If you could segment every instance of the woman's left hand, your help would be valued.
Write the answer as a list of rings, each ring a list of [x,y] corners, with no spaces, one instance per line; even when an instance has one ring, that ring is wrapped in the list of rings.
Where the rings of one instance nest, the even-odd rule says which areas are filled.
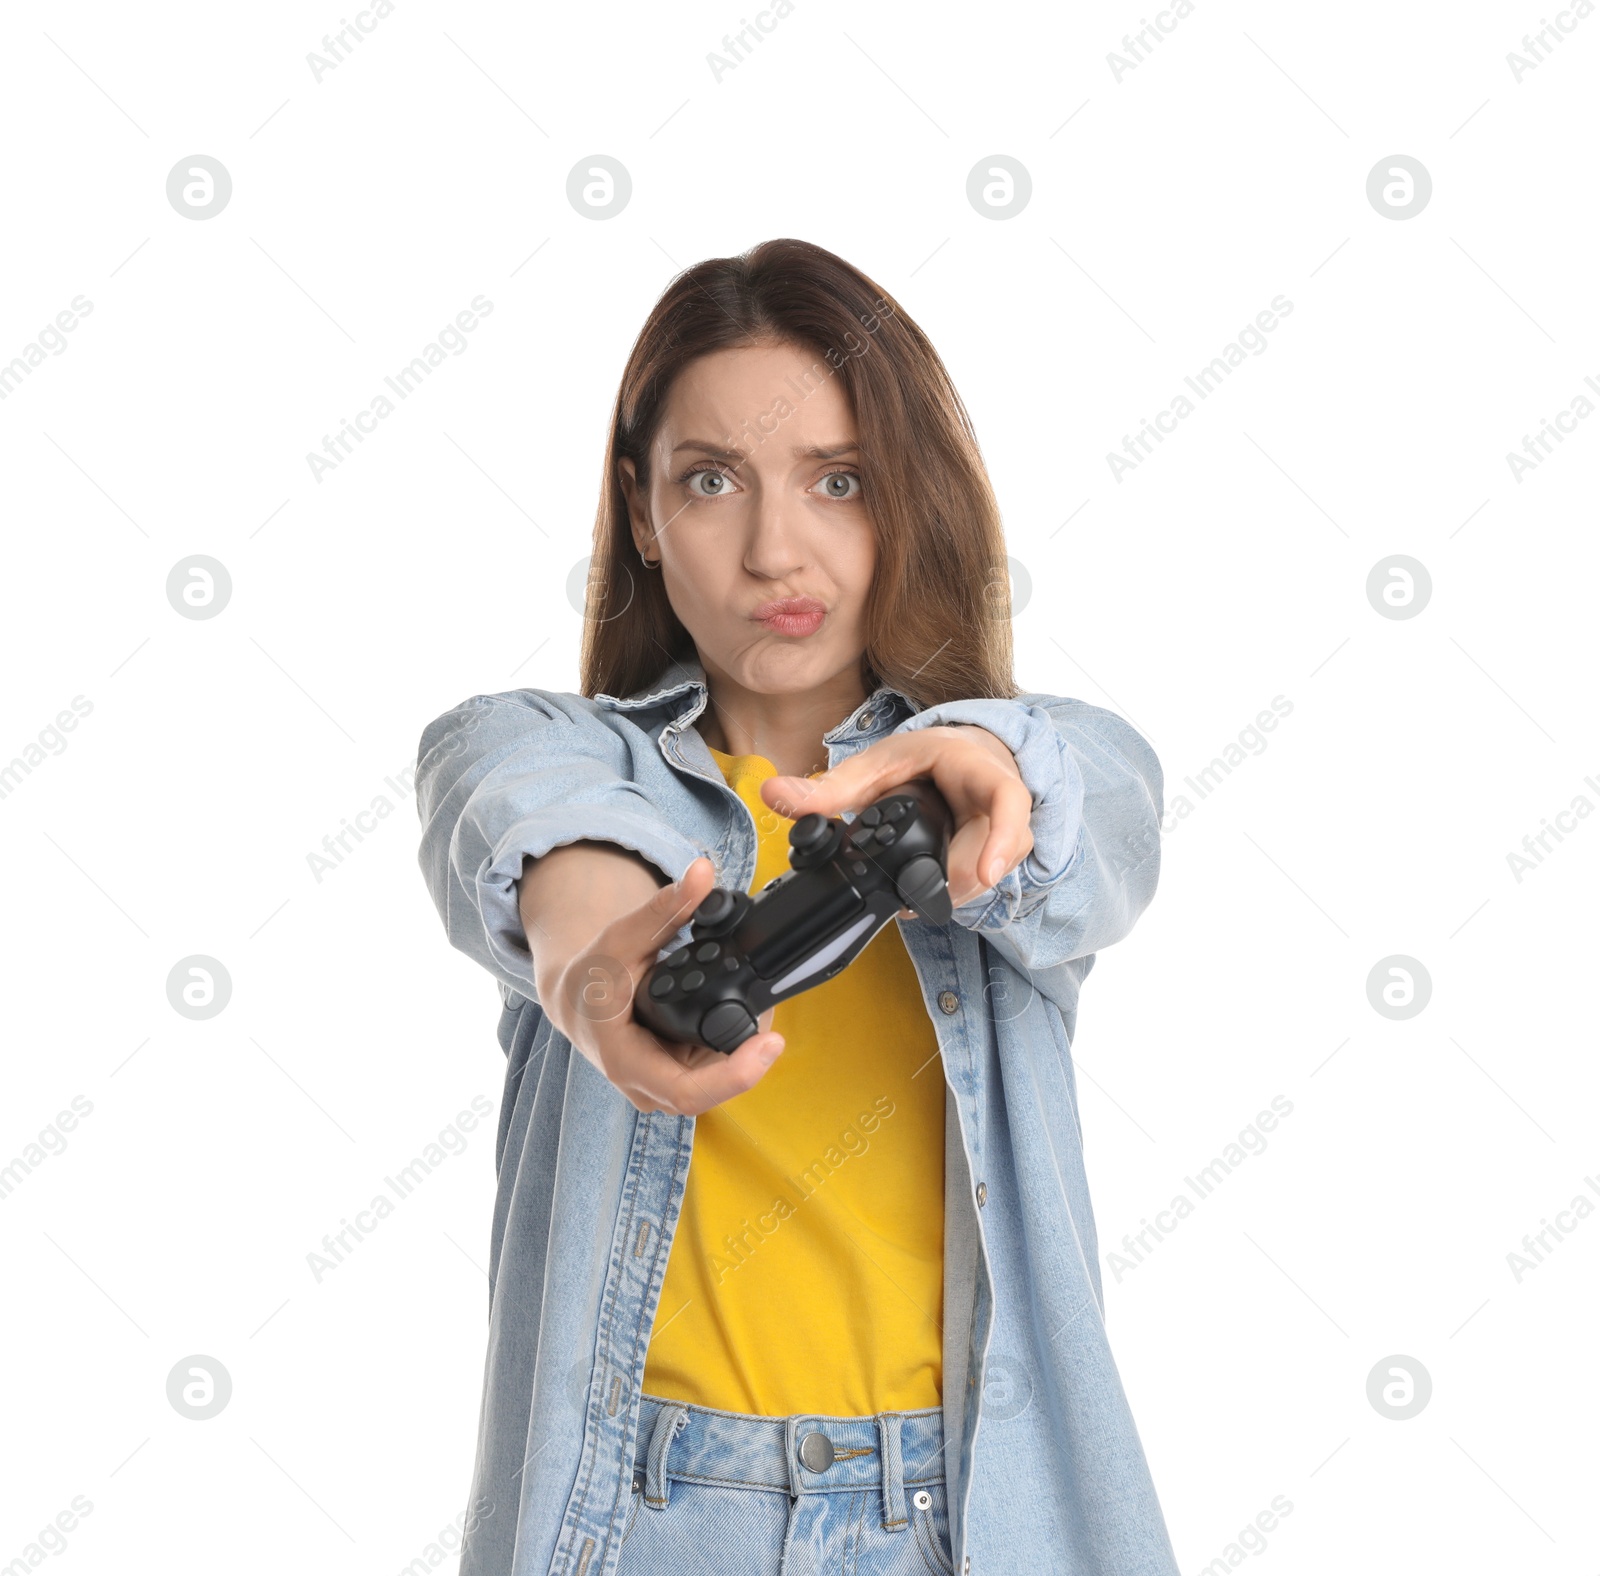
[[[950,807],[955,825],[948,857],[948,884],[953,905],[959,907],[995,885],[1028,855],[1034,845],[1030,827],[1032,799],[1009,748],[989,730],[966,724],[932,726],[890,736],[871,745],[817,778],[774,776],[761,784],[763,802],[790,820],[811,812],[831,816],[845,809],[861,810],[916,777],[931,778]]]

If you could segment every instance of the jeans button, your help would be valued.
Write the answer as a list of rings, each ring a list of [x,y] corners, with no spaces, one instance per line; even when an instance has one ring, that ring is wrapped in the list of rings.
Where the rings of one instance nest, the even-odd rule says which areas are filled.
[[[813,1431],[806,1434],[800,1442],[799,1453],[802,1464],[815,1473],[825,1471],[832,1463],[835,1457],[835,1449],[829,1437],[820,1431]]]
[[[858,730],[865,732],[871,728],[876,719],[872,711],[867,711],[860,714],[857,720]]]
[[[913,1497],[913,1503],[919,1509],[928,1509],[932,1503],[932,1497],[930,1493],[924,1490],[918,1490]]]
[[[937,1003],[941,1011],[947,1015],[954,1014],[959,1008],[959,999],[955,992],[949,990],[945,990],[940,992],[937,998]]]

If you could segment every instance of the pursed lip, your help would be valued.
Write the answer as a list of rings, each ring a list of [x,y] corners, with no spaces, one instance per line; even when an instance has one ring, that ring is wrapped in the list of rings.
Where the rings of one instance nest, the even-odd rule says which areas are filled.
[[[822,628],[828,612],[826,605],[816,598],[807,596],[792,596],[771,601],[755,609],[751,615],[752,621],[759,622],[767,632],[783,638],[801,640],[813,636]]]
[[[765,622],[778,618],[802,618],[826,613],[826,606],[816,598],[805,596],[797,596],[779,599],[763,604],[754,610],[750,616],[753,620]]]

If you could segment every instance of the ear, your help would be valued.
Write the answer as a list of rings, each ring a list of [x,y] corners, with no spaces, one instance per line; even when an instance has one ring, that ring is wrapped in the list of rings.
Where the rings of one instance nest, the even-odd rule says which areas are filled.
[[[639,482],[633,460],[624,456],[618,463],[620,481],[628,509],[630,531],[637,551],[643,555],[655,536],[649,518],[648,500]]]

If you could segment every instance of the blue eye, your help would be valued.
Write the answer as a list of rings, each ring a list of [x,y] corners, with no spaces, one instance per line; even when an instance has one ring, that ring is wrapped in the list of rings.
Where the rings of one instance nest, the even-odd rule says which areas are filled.
[[[862,488],[860,476],[851,471],[834,471],[824,476],[819,484],[823,494],[831,499],[846,500],[860,496]]]

